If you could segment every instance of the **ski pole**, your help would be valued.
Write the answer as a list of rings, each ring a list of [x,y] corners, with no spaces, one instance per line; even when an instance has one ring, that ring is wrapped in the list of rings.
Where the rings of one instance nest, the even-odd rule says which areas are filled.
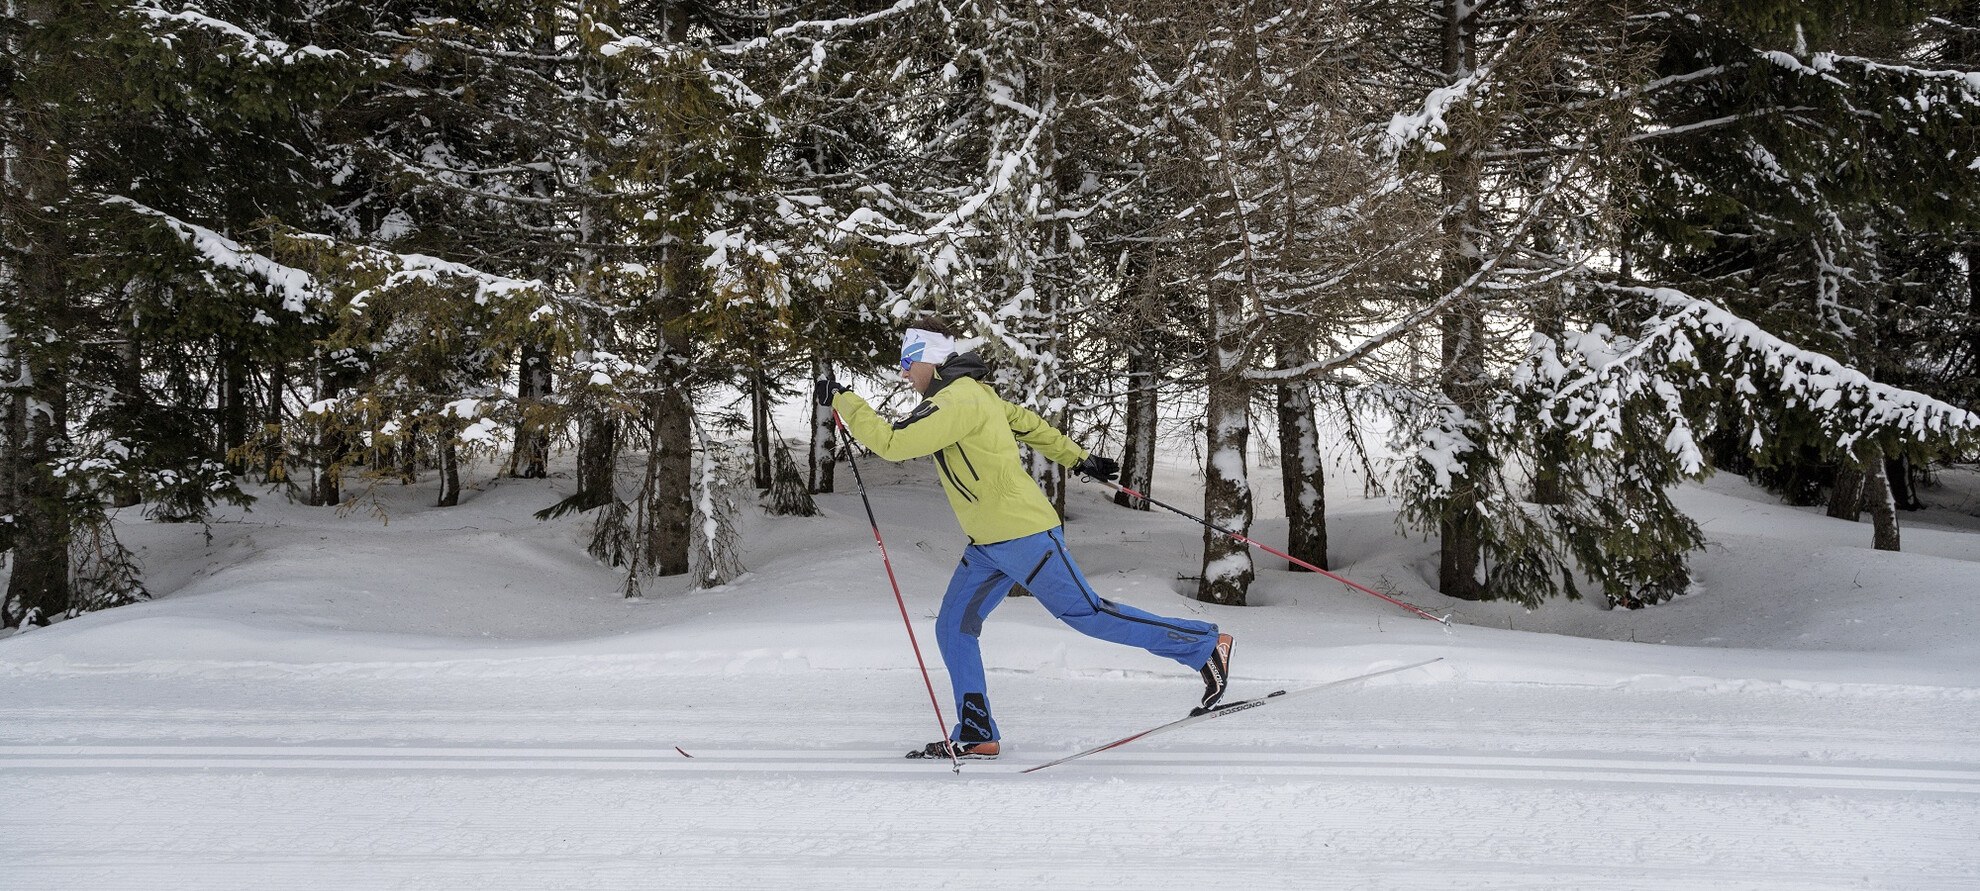
[[[937,717],[942,739],[949,743],[950,729],[943,714],[921,651],[899,586],[884,544],[877,518],[869,500],[856,457],[849,448],[846,455],[854,473],[857,486],[892,589],[933,708]],[[951,742],[947,747],[951,758],[954,772],[960,773],[960,760]],[[853,440],[849,429],[834,408],[833,415],[837,426],[846,433],[848,440]]]
[[[1439,617],[1419,607],[1381,593],[1318,567],[1271,547],[1126,487],[1108,481],[1082,476],[1088,479],[1147,503],[1180,515],[1247,546],[1255,547],[1356,589],[1448,627],[1449,616]]]

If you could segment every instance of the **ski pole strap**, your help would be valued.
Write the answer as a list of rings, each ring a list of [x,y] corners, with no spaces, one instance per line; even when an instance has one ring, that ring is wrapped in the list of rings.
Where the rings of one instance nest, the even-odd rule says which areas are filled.
[[[1187,518],[1242,544],[1260,549],[1319,574],[1448,627],[1449,616],[1440,617],[1421,608],[1364,586],[1279,550],[1255,541],[1245,536],[1129,488],[1104,480],[1095,480],[1104,486]]]

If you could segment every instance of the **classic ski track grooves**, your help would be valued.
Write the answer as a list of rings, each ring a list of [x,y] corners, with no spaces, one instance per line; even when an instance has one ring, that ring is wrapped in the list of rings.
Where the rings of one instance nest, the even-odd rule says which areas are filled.
[[[565,771],[925,774],[929,767],[881,750],[690,750],[687,757],[671,748],[247,745],[0,745],[0,771],[34,770],[89,771],[274,770],[319,771],[346,770],[406,772]],[[1645,758],[1435,754],[1200,752],[1121,753],[1107,762],[1080,770],[1087,775],[1172,775],[1180,770],[1243,775],[1313,777],[1390,777],[1402,779],[1505,780],[1846,789],[1980,795],[1980,765],[1905,766],[1798,762],[1661,760]],[[1019,754],[996,762],[968,762],[963,767],[970,774],[1012,774],[1036,762]]]

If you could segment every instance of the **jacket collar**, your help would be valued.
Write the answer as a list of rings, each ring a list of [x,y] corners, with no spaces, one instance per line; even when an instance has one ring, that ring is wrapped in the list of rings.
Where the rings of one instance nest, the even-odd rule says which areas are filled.
[[[972,351],[956,354],[937,367],[935,375],[927,392],[922,395],[924,399],[932,398],[951,383],[962,378],[981,380],[988,375],[989,369],[986,363]]]

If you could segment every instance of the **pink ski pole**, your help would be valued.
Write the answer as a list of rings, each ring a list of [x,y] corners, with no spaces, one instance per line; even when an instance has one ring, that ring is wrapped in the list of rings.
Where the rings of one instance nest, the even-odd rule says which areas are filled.
[[[1448,626],[1450,617],[1439,617],[1419,607],[1381,593],[1318,567],[1231,530],[1222,527],[1136,491],[1105,480],[1096,480],[1101,484],[1152,505],[1156,506],[1185,517],[1243,544],[1258,548],[1304,568],[1340,582],[1350,587],[1405,609],[1422,617]]]

